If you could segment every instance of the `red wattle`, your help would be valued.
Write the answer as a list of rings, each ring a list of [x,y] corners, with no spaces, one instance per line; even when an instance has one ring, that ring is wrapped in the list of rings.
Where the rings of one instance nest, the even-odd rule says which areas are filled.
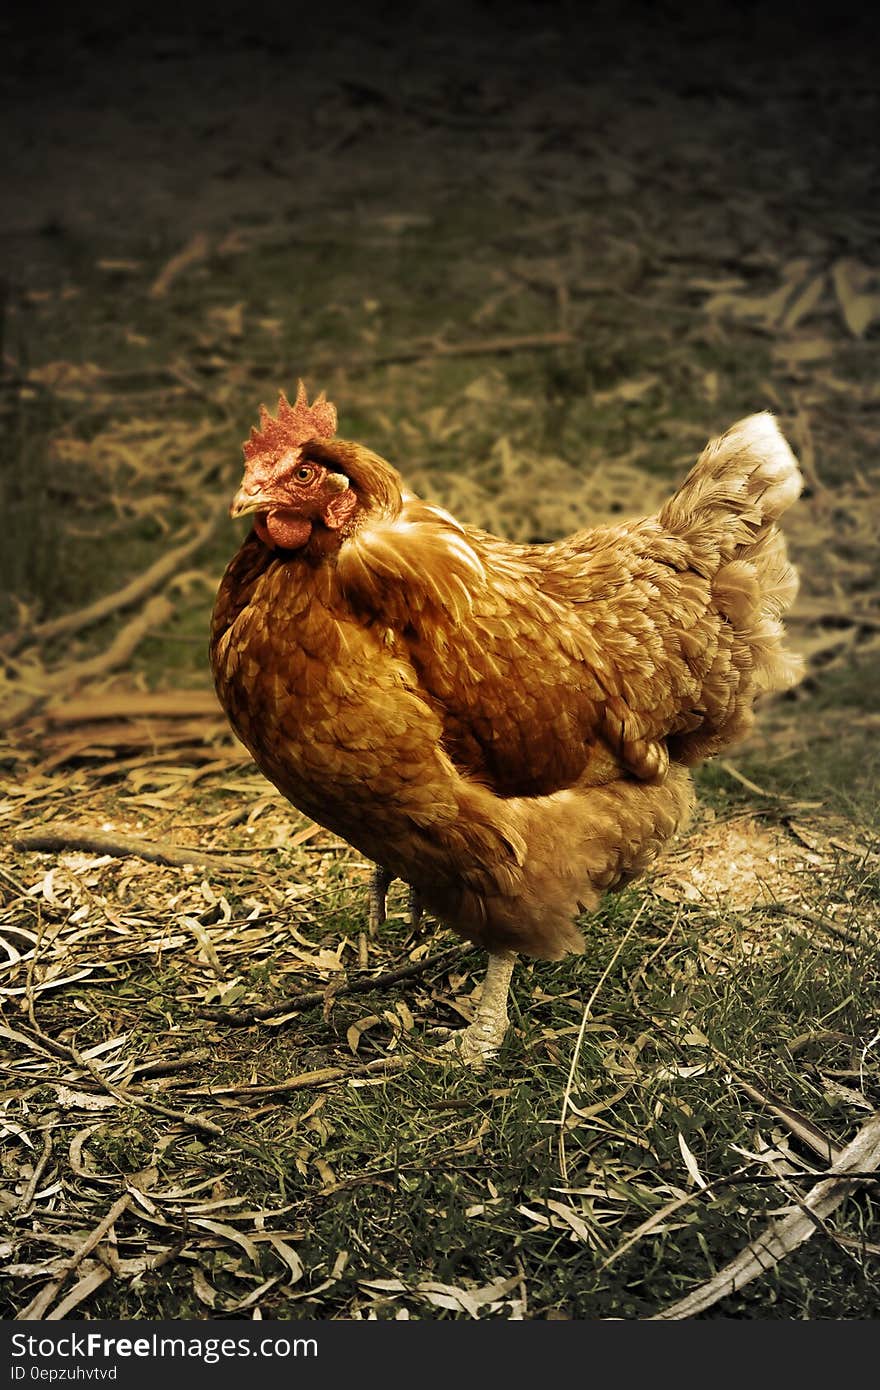
[[[255,530],[262,541],[271,547],[290,549],[297,549],[306,544],[312,532],[312,522],[293,512],[274,511],[264,516],[257,516],[255,523]]]

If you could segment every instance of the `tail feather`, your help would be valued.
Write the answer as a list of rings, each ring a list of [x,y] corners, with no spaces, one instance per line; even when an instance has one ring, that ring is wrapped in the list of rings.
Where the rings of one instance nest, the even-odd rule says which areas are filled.
[[[753,721],[752,705],[756,694],[790,687],[802,677],[803,660],[784,646],[785,633],[780,619],[793,602],[798,588],[798,574],[788,559],[785,540],[776,523],[801,492],[803,480],[795,458],[769,411],[745,418],[707,446],[685,483],[659,513],[659,523],[687,542],[693,566],[710,581],[712,607],[725,621],[724,638],[715,663],[705,679],[704,702],[711,713],[699,730],[670,741],[670,754],[689,765],[720,751],[748,733]]]
[[[662,509],[658,517],[662,525],[693,544],[698,552],[712,544],[720,561],[732,559],[741,548],[758,542],[763,534],[799,496],[804,482],[794,456],[771,413],[764,412],[745,418],[708,445],[679,490]]]

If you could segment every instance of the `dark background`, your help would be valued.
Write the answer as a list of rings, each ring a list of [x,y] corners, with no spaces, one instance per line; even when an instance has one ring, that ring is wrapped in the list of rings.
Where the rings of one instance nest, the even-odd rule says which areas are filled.
[[[850,213],[876,207],[876,183],[869,178],[877,132],[876,24],[863,6],[673,5],[384,4],[371,7],[261,3],[234,6],[141,4],[128,2],[111,8],[75,6],[59,13],[23,6],[3,23],[6,126],[2,220],[6,268],[18,282],[42,260],[64,266],[82,237],[143,248],[197,229],[222,230],[239,219],[256,222],[370,205],[405,194],[414,207],[431,200],[441,179],[449,199],[504,196],[493,183],[527,121],[535,147],[523,155],[551,211],[588,202],[604,192],[589,141],[600,140],[634,159],[632,199],[662,178],[701,193],[711,159],[698,155],[715,136],[726,142],[715,196],[762,198],[777,206],[796,245],[812,210],[802,195],[819,193],[838,208],[840,244],[851,245]],[[341,107],[349,108],[349,134],[339,131]],[[777,157],[771,172],[764,159],[769,148]]]

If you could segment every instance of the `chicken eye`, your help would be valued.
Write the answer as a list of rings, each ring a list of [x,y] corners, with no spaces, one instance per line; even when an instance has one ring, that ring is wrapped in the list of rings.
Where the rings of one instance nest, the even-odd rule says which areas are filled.
[[[295,477],[296,481],[303,483],[307,483],[311,481],[314,475],[315,470],[306,464],[296,470]]]

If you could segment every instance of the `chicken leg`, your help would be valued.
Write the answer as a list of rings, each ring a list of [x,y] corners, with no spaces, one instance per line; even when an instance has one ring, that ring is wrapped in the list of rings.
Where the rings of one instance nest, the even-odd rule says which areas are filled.
[[[455,1053],[461,1063],[478,1069],[495,1056],[503,1041],[509,1025],[507,1002],[511,977],[516,960],[515,953],[504,950],[489,954],[487,970],[474,1020],[467,1028],[456,1034],[443,1045],[443,1050]]]
[[[395,876],[377,864],[371,877],[369,889],[369,934],[374,935],[386,919],[386,905],[387,891]],[[416,929],[420,922],[423,910],[420,896],[415,888],[408,884],[408,898],[409,920],[411,928]]]
[[[369,885],[369,932],[371,936],[376,934],[377,930],[386,921],[386,904],[387,892],[393,877],[390,872],[378,865],[374,868]]]

